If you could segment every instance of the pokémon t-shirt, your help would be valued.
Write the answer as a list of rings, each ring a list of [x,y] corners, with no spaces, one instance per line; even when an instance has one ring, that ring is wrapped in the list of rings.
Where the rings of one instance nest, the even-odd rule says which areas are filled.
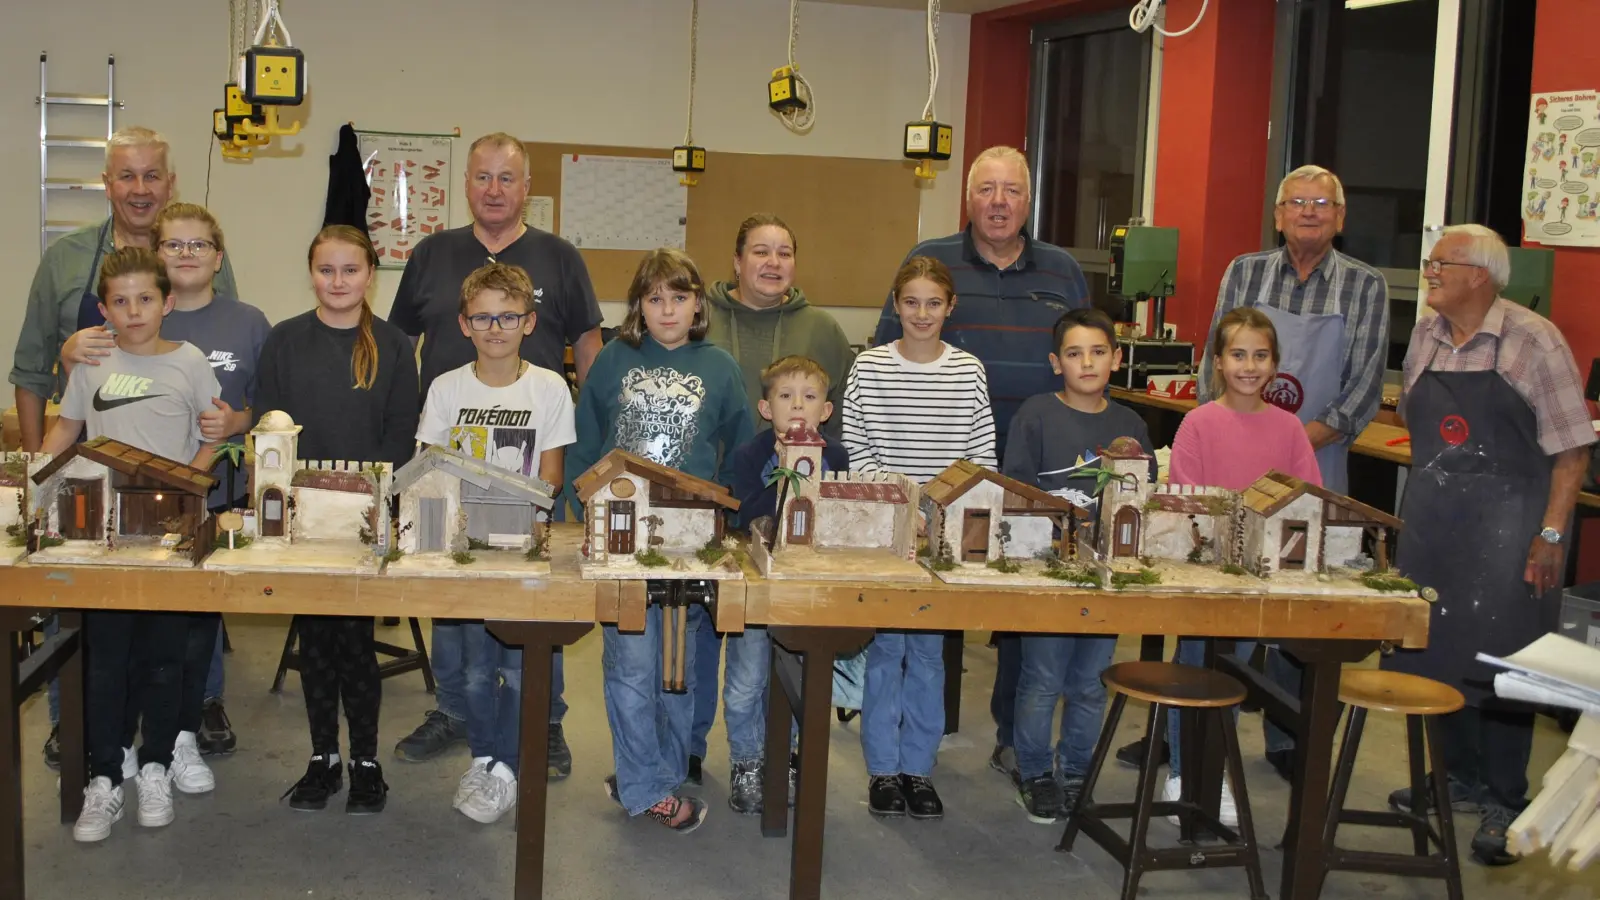
[[[416,438],[424,444],[443,446],[521,474],[538,477],[540,455],[546,450],[565,446],[575,441],[573,401],[565,379],[553,372],[531,364],[514,384],[498,388],[485,385],[474,375],[472,363],[439,375],[429,387]]]

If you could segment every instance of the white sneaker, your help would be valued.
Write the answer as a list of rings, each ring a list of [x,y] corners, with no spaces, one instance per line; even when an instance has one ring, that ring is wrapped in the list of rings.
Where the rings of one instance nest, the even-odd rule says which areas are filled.
[[[132,746],[124,748],[124,755],[122,765],[122,776],[124,782],[132,782],[137,776],[139,772],[138,758],[135,750]]]
[[[478,789],[456,804],[456,808],[470,819],[483,824],[492,824],[516,805],[518,783],[511,771],[504,763],[495,763],[492,769],[488,770]]]
[[[1225,779],[1219,806],[1218,822],[1223,825],[1230,828],[1238,827],[1237,809],[1230,782]],[[1182,799],[1182,783],[1181,776],[1169,776],[1164,785],[1161,799],[1165,802],[1175,802]],[[1169,823],[1175,826],[1181,825],[1179,816],[1166,816]]]
[[[453,800],[453,806],[458,809],[469,797],[483,786],[485,781],[489,776],[489,766],[493,757],[475,757],[469,768],[461,778]]]
[[[172,788],[173,778],[171,771],[157,763],[149,763],[141,769],[136,779],[138,794],[138,823],[144,827],[161,827],[170,824],[174,819]]]
[[[108,777],[100,776],[92,779],[85,789],[82,809],[73,829],[74,839],[79,842],[98,842],[108,837],[112,825],[122,818],[124,807],[124,794],[121,786],[112,786]]]
[[[187,731],[179,732],[174,746],[171,770],[174,783],[178,790],[187,794],[196,794],[210,792],[215,788],[215,776],[203,760],[198,749],[196,733]]]

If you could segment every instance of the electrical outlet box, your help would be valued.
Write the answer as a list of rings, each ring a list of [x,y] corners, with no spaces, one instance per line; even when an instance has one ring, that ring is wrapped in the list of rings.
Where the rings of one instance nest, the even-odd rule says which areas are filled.
[[[808,105],[800,98],[798,84],[792,69],[786,66],[774,70],[769,85],[769,106],[774,110],[780,112],[790,109],[804,109]]]
[[[706,153],[705,148],[691,145],[682,145],[673,148],[673,170],[679,172],[704,172],[706,167]]]
[[[928,120],[907,123],[905,130],[903,152],[905,157],[918,160],[947,160],[952,156],[953,138],[953,129],[950,125]]]
[[[267,105],[299,105],[305,100],[306,68],[303,54],[299,49],[288,47],[256,46],[247,50],[241,60],[243,95],[248,102]]]

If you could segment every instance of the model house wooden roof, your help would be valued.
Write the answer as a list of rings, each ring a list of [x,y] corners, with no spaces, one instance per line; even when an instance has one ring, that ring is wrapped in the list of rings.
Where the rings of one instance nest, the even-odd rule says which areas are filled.
[[[1245,508],[1264,517],[1273,516],[1296,499],[1309,493],[1330,505],[1325,519],[1353,524],[1378,525],[1398,529],[1404,525],[1400,519],[1368,505],[1274,469],[1241,492],[1241,503]]]
[[[1100,455],[1108,459],[1151,459],[1150,455],[1146,453],[1137,439],[1130,437],[1125,436],[1114,439],[1109,446],[1101,448]]]
[[[217,482],[210,474],[117,441],[101,436],[72,446],[54,458],[33,476],[35,484],[42,484],[74,458],[82,458],[103,466],[127,476],[148,478],[168,487],[204,497]]]
[[[816,430],[805,428],[799,425],[795,425],[788,429],[781,437],[782,442],[791,446],[825,446],[825,440]]]
[[[432,445],[416,455],[395,473],[391,486],[394,492],[403,492],[427,474],[434,471],[440,471],[483,489],[497,488],[547,510],[553,508],[555,488],[540,479],[502,468],[442,446]]]
[[[740,504],[727,488],[656,463],[623,450],[614,449],[576,479],[574,485],[579,501],[586,502],[599,490],[624,473],[630,473],[662,486],[715,503],[730,510],[737,510]]]
[[[966,460],[957,460],[923,488],[923,493],[934,503],[943,506],[950,505],[979,483],[986,481],[999,485],[1007,494],[1015,495],[1031,509],[1053,510],[1065,513],[1078,508],[1070,501]]]
[[[291,479],[291,486],[352,493],[375,494],[373,480],[365,472],[303,468],[295,472]]]

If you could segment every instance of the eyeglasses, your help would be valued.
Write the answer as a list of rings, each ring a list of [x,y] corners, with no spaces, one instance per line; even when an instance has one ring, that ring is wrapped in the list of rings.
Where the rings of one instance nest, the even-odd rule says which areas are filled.
[[[193,256],[207,256],[217,248],[214,242],[202,239],[196,239],[187,241],[173,239],[160,242],[161,252],[170,257],[180,257],[186,249]]]
[[[1321,212],[1340,205],[1330,198],[1324,197],[1309,198],[1303,197],[1296,197],[1281,201],[1279,205],[1292,208],[1296,211],[1300,211],[1310,208],[1316,211]]]
[[[529,315],[525,313],[503,313],[497,316],[489,314],[478,314],[466,317],[471,329],[475,331],[489,331],[492,324],[497,323],[502,331],[511,331],[519,328],[521,323]]]
[[[1422,264],[1422,270],[1427,273],[1437,275],[1441,272],[1442,268],[1448,266],[1456,266],[1472,268],[1484,268],[1477,264],[1432,259],[1425,259]]]

